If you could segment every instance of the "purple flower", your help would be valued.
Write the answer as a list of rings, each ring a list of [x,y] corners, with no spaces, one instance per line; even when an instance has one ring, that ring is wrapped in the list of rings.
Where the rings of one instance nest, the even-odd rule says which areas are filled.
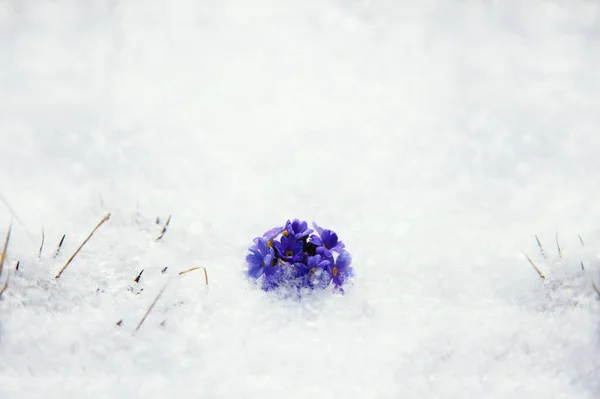
[[[274,250],[268,246],[267,241],[263,238],[257,238],[254,245],[249,249],[251,253],[246,256],[246,260],[248,264],[248,275],[256,279],[266,272],[266,270],[270,268],[275,258]]]
[[[306,262],[299,262],[295,263],[295,266],[298,271],[297,275],[300,276],[310,273],[314,273],[317,268],[325,269],[332,263],[320,255],[316,255],[314,256],[308,256]]]
[[[294,219],[291,223],[289,219],[286,223],[284,235],[288,236],[291,235],[297,239],[301,239],[307,236],[313,232],[313,230],[308,228],[307,222],[298,220],[299,219]]]
[[[284,280],[284,272],[283,268],[277,265],[273,265],[273,266],[266,268],[264,278],[262,282],[262,290],[267,291],[278,288]]]
[[[343,251],[337,258],[334,263],[331,263],[328,268],[331,274],[334,286],[337,289],[341,289],[341,287],[344,283],[345,279],[353,276],[353,269],[349,266],[352,262],[352,258],[349,252]]]
[[[318,233],[318,235],[314,234],[310,236],[311,242],[317,245],[316,253],[320,254],[330,259],[333,257],[331,251],[341,252],[345,247],[343,243],[339,241],[336,233],[328,229],[323,229],[313,223],[314,226]]]
[[[303,243],[299,241],[292,237],[288,237],[284,235],[282,236],[280,241],[273,242],[273,246],[274,246],[280,258],[291,263],[293,263],[301,260],[303,256],[302,253]]]
[[[275,227],[265,232],[262,237],[266,240],[269,247],[272,247],[273,242],[275,238],[285,230],[285,227]]]
[[[332,279],[331,273],[329,269],[331,262],[319,255],[309,257],[305,267],[304,281],[303,282],[305,286],[312,288],[316,287],[325,288],[329,285]]]

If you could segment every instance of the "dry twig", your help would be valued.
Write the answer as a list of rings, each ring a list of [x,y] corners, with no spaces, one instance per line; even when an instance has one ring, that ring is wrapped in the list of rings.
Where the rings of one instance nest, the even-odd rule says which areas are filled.
[[[77,254],[78,254],[81,249],[93,235],[99,227],[109,219],[111,215],[110,213],[107,213],[95,227],[92,231],[85,239],[73,254],[67,261],[65,264],[55,277],[55,279],[58,279]]]
[[[562,250],[559,244],[558,234],[558,230],[556,233],[556,243],[558,251],[559,258],[562,259]]]

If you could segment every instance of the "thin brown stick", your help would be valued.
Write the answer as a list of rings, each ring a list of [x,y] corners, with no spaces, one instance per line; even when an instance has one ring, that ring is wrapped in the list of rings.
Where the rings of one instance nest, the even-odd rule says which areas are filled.
[[[67,261],[65,264],[55,277],[55,279],[58,279],[77,254],[78,254],[81,249],[93,235],[99,227],[109,219],[111,215],[110,213],[107,213],[96,226],[92,231],[85,239],[73,254]]]
[[[562,250],[559,244],[558,234],[558,230],[556,233],[556,243],[558,251],[559,257],[561,260],[562,258]]]
[[[3,286],[0,290],[0,298],[1,298],[3,294],[6,290],[8,286],[10,277],[10,273],[7,273],[7,277],[5,282]]]
[[[539,274],[540,278],[545,279],[546,277],[543,273],[535,264],[527,254],[523,251],[522,252],[523,254],[536,271]]]
[[[581,268],[584,273],[590,279],[592,286],[596,293],[600,296],[600,290],[597,286],[594,281],[591,277],[587,275],[583,262],[581,262]]]
[[[2,251],[0,254],[0,276],[1,276],[5,259],[6,259],[6,255],[11,233],[12,227],[12,223],[11,223],[8,228],[7,234],[5,240]]]
[[[165,284],[156,297],[146,312],[143,317],[138,324],[134,332],[138,331],[141,326],[157,302],[164,292],[168,285],[170,281],[170,278]]]
[[[207,269],[204,267],[192,267],[192,268],[182,271],[177,274],[182,275],[186,273],[201,269],[203,269],[205,277],[205,282],[207,287],[209,284],[208,280]]]
[[[542,255],[545,259],[547,259],[547,255],[543,248],[543,247],[537,235],[535,235],[536,241]]]

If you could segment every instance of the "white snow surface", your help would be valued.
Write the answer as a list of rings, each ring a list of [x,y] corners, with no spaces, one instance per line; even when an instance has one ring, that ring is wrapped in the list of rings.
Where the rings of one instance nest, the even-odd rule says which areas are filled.
[[[600,243],[600,5],[593,1],[573,1],[213,0],[1,1],[0,8],[0,239],[13,227],[0,287],[10,273],[9,285],[0,302],[0,398],[479,398],[600,398],[600,306],[589,279],[598,279]],[[301,301],[281,300],[252,286],[244,277],[244,258],[254,236],[295,216],[335,230],[353,255],[356,278],[344,296],[324,292]],[[53,277],[106,212],[113,214],[88,242],[58,280]],[[167,289],[138,331],[133,330],[166,282]],[[208,268],[208,291],[201,270],[178,277],[178,272],[197,265]],[[521,249],[549,276],[545,283],[521,253]],[[156,240],[169,214],[173,216],[162,240]],[[544,260],[535,242],[536,233],[549,257]],[[67,236],[58,257],[53,257],[62,234]],[[43,228],[46,243],[38,259]],[[555,244],[557,231],[563,258]]]

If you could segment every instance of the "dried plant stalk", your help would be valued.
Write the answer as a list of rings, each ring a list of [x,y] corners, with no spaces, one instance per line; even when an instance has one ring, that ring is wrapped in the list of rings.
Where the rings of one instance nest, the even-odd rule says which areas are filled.
[[[38,261],[41,260],[41,257],[44,244],[45,239],[45,235],[43,227],[42,230],[42,238],[39,250],[38,257]]]
[[[23,225],[23,224],[22,220],[18,217],[16,213],[12,207],[8,202],[4,196],[0,193],[0,199],[5,205],[8,209],[12,216],[16,219],[19,224]]]
[[[3,294],[6,290],[8,286],[9,283],[10,273],[7,273],[7,277],[5,282],[3,286],[0,290],[0,298],[1,298]]]
[[[165,284],[156,297],[138,324],[134,332],[139,330],[139,329],[155,305],[164,292],[168,285],[170,281],[170,278]]]
[[[536,271],[539,274],[540,278],[545,279],[546,277],[543,273],[535,264],[527,254],[523,251],[522,252],[523,254]]]
[[[85,239],[73,254],[67,261],[65,264],[55,277],[55,279],[58,279],[64,271],[81,249],[93,235],[100,226],[106,222],[110,218],[111,214],[107,213],[95,227],[91,232]]]
[[[170,214],[164,226],[163,227],[159,236],[156,240],[156,241],[160,241],[163,237],[167,230],[167,228],[169,225],[171,219],[171,215]],[[159,221],[158,217],[157,219],[157,223]]]
[[[535,235],[535,238],[538,246],[542,255],[545,259],[547,259],[547,255],[537,235]]]
[[[59,254],[62,248],[65,238],[66,238],[66,234],[63,234],[63,235],[58,245],[54,255],[54,258],[58,257]]]
[[[600,296],[600,290],[596,284],[595,283],[593,279],[589,276],[587,277],[590,279],[592,286],[596,293]],[[583,262],[580,262],[582,271],[587,275]]]
[[[8,228],[7,234],[5,240],[2,251],[0,254],[0,276],[1,276],[5,259],[6,259],[6,255],[11,233],[12,228],[12,224],[10,224]]]
[[[207,269],[204,267],[193,267],[191,268],[180,272],[177,274],[182,275],[196,270],[203,269],[205,278],[205,283],[207,287],[209,284],[208,280]]]

